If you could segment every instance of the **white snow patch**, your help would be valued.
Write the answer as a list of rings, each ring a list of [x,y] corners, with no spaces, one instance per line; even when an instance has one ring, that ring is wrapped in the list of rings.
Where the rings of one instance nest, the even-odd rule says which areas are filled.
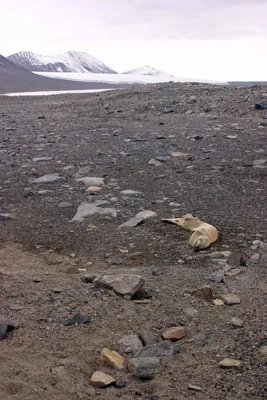
[[[44,91],[30,92],[26,92],[8,93],[3,95],[6,96],[10,96],[8,97],[19,96],[44,96],[55,95],[64,94],[68,94],[91,93],[100,92],[114,90],[116,89],[89,89],[87,90],[78,90],[58,91]]]

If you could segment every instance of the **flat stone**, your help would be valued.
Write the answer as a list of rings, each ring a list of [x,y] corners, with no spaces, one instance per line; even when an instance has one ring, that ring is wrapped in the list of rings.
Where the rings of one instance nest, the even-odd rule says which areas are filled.
[[[197,297],[207,300],[211,300],[213,297],[213,295],[212,290],[210,285],[205,285],[203,286],[198,288],[195,293]]]
[[[82,277],[82,281],[86,283],[93,283],[95,279],[100,277],[100,275],[96,274],[84,274]]]
[[[81,168],[80,168],[74,176],[76,178],[80,178],[85,176],[91,172],[92,168],[90,166],[86,166]]]
[[[184,313],[193,318],[197,316],[198,314],[198,310],[192,307],[185,307],[183,310]]]
[[[224,277],[225,273],[223,270],[220,270],[213,272],[208,278],[209,281],[215,283],[220,283],[224,281]]]
[[[257,264],[257,263],[260,259],[261,257],[259,253],[256,253],[252,255],[249,259],[249,263],[252,264]]]
[[[188,387],[189,390],[200,391],[198,392],[203,392],[203,388],[199,386],[191,384],[189,384]]]
[[[5,338],[9,332],[16,328],[17,326],[8,319],[0,316],[0,340],[6,339]]]
[[[263,166],[267,164],[267,159],[260,159],[253,161],[253,166],[255,167],[259,166]]]
[[[90,322],[91,321],[91,317],[87,315],[83,315],[78,313],[71,317],[65,324],[66,326],[71,325],[77,325],[86,324]]]
[[[30,181],[31,184],[46,184],[55,183],[61,181],[63,178],[60,173],[55,173],[53,174],[47,174],[40,177],[36,179]]]
[[[165,340],[167,340],[176,341],[182,339],[184,336],[185,338],[185,330],[183,326],[178,326],[174,327],[171,327],[166,330],[162,335]]]
[[[117,370],[122,370],[124,367],[125,358],[118,353],[118,352],[110,350],[106,348],[104,348],[101,352],[100,356],[100,360],[105,363]]]
[[[87,186],[103,186],[104,184],[104,178],[98,177],[84,177],[75,179],[77,181],[75,182],[80,182]]]
[[[244,322],[240,319],[236,317],[233,317],[231,320],[231,324],[235,327],[242,327],[244,324]]]
[[[224,304],[224,302],[220,299],[214,299],[213,302],[214,305],[219,306],[223,306]]]
[[[148,380],[153,379],[154,375],[156,371],[160,365],[160,361],[158,358],[154,357],[143,357],[141,358],[133,358],[128,361],[128,368],[129,370],[134,376],[139,378]]]
[[[137,353],[136,357],[140,358],[145,357],[157,357],[168,356],[173,354],[173,345],[171,341],[170,340],[166,340],[158,344],[152,345],[148,345],[144,347]]]
[[[264,345],[260,347],[259,352],[259,353],[266,363],[267,361],[267,345]]]
[[[233,269],[232,269],[228,272],[225,273],[225,275],[232,277],[234,277],[244,273],[246,273],[246,269],[244,268],[235,268]]]
[[[68,202],[62,201],[64,202],[62,202],[57,205],[61,208],[68,208],[73,206],[74,205]]]
[[[143,193],[142,192],[129,189],[127,190],[121,191],[121,194],[126,196],[130,196],[143,195]]]
[[[230,358],[226,358],[219,362],[220,369],[221,368],[225,368],[223,369],[232,368],[240,368],[242,364],[242,362],[241,361]]]
[[[117,211],[113,208],[108,208],[100,207],[101,203],[96,202],[94,203],[82,203],[78,208],[75,215],[74,216],[71,220],[70,222],[83,222],[84,218],[95,214],[104,215],[109,215],[113,217],[117,217]]]
[[[206,257],[218,259],[224,258],[228,259],[232,253],[231,251],[224,251],[220,252],[216,251],[218,252],[213,252],[206,255]]]
[[[120,348],[123,353],[128,354],[132,354],[132,356],[135,356],[143,347],[143,345],[141,341],[137,335],[135,334],[131,334],[129,335],[125,335],[118,343]]]
[[[113,290],[118,294],[124,295],[132,297],[145,283],[145,279],[140,276],[136,275],[120,274],[115,275],[107,275],[94,279],[94,286],[102,287]]]
[[[122,227],[134,227],[138,225],[148,218],[151,218],[156,216],[158,215],[154,212],[149,210],[145,210],[138,213],[133,217],[132,218],[121,225],[119,226]]]
[[[100,371],[97,371],[93,373],[90,379],[90,384],[95,387],[98,388],[104,388],[114,383],[115,383],[115,379],[111,376],[105,373]]]
[[[163,164],[162,162],[155,159],[150,159],[148,162],[149,165],[160,166]]]
[[[140,335],[139,335],[143,345],[145,345],[144,346],[157,344],[157,340],[156,340],[154,332],[148,330],[144,330],[140,332]]]
[[[33,158],[33,162],[37,162],[50,161],[54,158],[50,157],[35,157],[37,158]]]
[[[16,218],[15,214],[9,213],[1,213],[0,216],[0,221],[11,220],[17,219]]]
[[[233,293],[230,293],[226,294],[221,296],[221,297],[225,304],[230,305],[232,305],[239,304],[241,301],[239,297]]]
[[[101,190],[101,187],[99,186],[89,186],[86,190],[86,192],[93,193],[95,193]]]

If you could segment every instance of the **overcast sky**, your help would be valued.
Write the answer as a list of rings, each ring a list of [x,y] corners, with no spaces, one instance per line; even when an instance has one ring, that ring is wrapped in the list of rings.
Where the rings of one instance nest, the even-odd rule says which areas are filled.
[[[31,51],[47,55],[54,55],[71,50],[84,51],[104,62],[119,72],[145,65],[149,65],[180,77],[226,80],[267,80],[267,0],[74,0],[6,0],[1,9],[0,40],[0,54],[6,56],[19,51]]]

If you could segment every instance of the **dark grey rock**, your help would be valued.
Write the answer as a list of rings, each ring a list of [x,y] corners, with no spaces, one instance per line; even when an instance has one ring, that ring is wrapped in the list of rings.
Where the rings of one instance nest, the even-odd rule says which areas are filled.
[[[89,316],[87,316],[77,313],[65,323],[66,326],[71,325],[75,325],[86,324],[90,322],[91,321],[91,317]]]
[[[0,316],[0,340],[6,339],[5,338],[9,332],[16,328],[17,326],[8,319]]]
[[[136,357],[140,358],[141,357],[156,357],[167,356],[173,354],[173,345],[171,341],[167,340],[158,344],[145,346],[136,355]]]
[[[143,357],[141,358],[133,358],[128,361],[128,367],[131,373],[135,376],[141,379],[145,379],[148,380],[153,379],[154,375],[156,371],[159,367],[160,365],[160,361],[158,358],[154,357]]]

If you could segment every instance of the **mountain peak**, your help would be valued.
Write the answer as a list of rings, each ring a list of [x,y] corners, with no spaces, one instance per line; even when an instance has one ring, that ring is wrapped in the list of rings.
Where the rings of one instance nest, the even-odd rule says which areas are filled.
[[[156,69],[147,65],[140,67],[124,72],[124,74],[130,74],[143,75],[156,76],[169,77],[170,79],[174,77],[173,76],[169,74],[162,71]]]
[[[110,68],[102,62],[92,57],[85,52],[71,51],[55,56],[47,56],[34,53],[29,51],[24,53],[23,51],[18,53],[10,55],[8,58],[9,60],[18,66],[26,69],[33,72],[72,72],[83,73],[87,72],[96,73],[117,73],[112,69]]]

